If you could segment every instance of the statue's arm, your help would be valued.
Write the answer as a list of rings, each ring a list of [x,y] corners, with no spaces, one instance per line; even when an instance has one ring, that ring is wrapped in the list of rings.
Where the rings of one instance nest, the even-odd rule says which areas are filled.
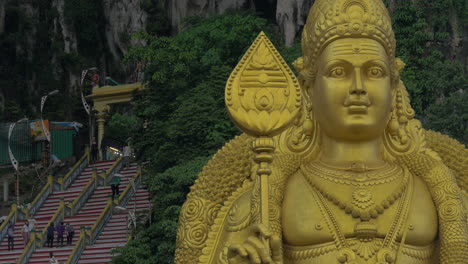
[[[465,263],[468,258],[468,229],[467,214],[464,195],[458,185],[454,176],[449,168],[442,164],[439,164],[432,169],[427,178],[428,183],[430,186],[431,194],[436,205],[439,219],[440,260],[440,264],[459,263]]]

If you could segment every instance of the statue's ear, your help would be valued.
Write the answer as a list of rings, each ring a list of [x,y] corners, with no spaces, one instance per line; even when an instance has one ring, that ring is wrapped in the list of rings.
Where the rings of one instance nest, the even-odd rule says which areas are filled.
[[[303,57],[300,57],[294,61],[293,65],[295,69],[298,74],[298,79],[301,87],[302,93],[302,95],[306,102],[311,102],[313,94],[312,83],[314,79],[313,76],[308,69],[304,66],[304,62]]]

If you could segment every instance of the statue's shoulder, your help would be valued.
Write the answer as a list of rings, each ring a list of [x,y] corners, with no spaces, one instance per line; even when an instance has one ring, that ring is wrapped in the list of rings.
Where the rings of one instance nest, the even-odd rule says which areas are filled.
[[[251,174],[252,164],[252,155],[251,146],[253,138],[244,134],[236,137],[221,148],[205,166],[199,174],[195,184],[191,186],[190,192],[187,196],[187,200],[182,207],[179,219],[179,225],[177,235],[175,263],[195,263],[202,254],[202,250],[211,239],[208,238],[209,231],[216,226],[215,221],[222,208],[242,185],[249,180]]]
[[[468,192],[468,149],[465,148],[465,146],[456,140],[449,137],[449,136],[436,132],[429,130],[425,131],[426,136],[425,136],[427,147],[431,149],[439,155],[441,163],[442,163],[451,170],[459,186],[465,193]],[[437,170],[443,170],[443,166],[439,163]]]

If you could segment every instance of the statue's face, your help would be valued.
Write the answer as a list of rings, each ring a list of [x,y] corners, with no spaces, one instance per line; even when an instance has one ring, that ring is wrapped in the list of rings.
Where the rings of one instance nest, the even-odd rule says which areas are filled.
[[[347,38],[334,41],[325,48],[318,60],[318,70],[314,85],[311,91],[314,115],[323,131],[328,137],[340,140],[363,140],[374,139],[382,135],[390,116],[392,100],[392,95],[390,77],[390,62],[383,47],[375,40],[362,38],[356,39]]]

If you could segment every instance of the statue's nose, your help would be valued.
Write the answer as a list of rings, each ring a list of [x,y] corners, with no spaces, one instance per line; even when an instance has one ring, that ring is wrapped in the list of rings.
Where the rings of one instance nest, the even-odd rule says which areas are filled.
[[[359,68],[355,68],[355,72],[354,81],[350,88],[350,94],[361,95],[365,95],[367,94],[367,90],[364,83],[363,84],[361,73],[361,69]]]

